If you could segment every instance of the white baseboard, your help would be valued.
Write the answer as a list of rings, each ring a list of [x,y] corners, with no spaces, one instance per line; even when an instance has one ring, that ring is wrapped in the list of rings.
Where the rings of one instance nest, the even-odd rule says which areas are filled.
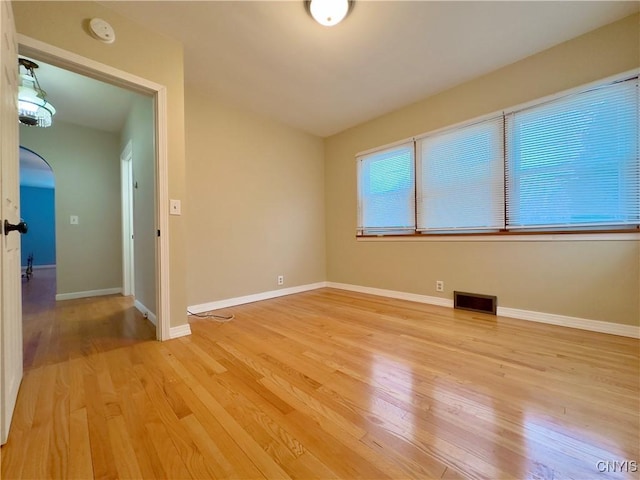
[[[190,326],[189,324],[179,326],[170,328],[170,332],[169,339],[173,339],[185,336],[191,335],[191,331]]]
[[[143,304],[138,300],[134,300],[134,307],[142,313],[153,325],[157,327],[157,319],[155,314]]]
[[[640,327],[609,322],[554,314],[531,311],[497,306],[497,315],[513,318],[567,327],[634,338],[640,338]]]
[[[277,290],[190,306],[187,308],[193,313],[200,313],[278,297],[326,287],[392,298],[445,307],[453,308],[453,300],[444,298],[364,286],[332,282],[319,282],[317,283]],[[555,314],[525,310],[498,306],[497,311],[498,315],[517,319],[573,328],[640,339],[640,327],[597,320],[579,318]]]
[[[453,300],[443,298],[424,295],[384,289],[332,282],[327,282],[327,287],[375,295],[392,298],[411,301],[428,304],[453,308]]]
[[[640,327],[596,320],[539,312],[518,309],[498,306],[497,311],[498,315],[517,319],[591,331],[634,338],[640,338]],[[403,292],[331,282],[326,282],[327,287],[393,298],[453,308],[453,300]]]
[[[115,288],[103,289],[78,292],[56,294],[56,301],[75,299],[85,298],[90,297],[110,295],[116,294],[120,294],[123,290],[119,287]]]
[[[189,306],[188,310],[193,313],[201,313],[239,305],[265,300],[322,288],[327,286],[327,282],[320,282],[316,283],[269,291],[240,297],[238,297]]]

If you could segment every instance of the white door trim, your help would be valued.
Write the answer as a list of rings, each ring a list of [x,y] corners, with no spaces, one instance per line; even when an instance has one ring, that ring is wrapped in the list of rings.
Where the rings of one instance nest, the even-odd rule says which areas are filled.
[[[133,152],[131,139],[122,151],[120,158],[121,176],[122,240],[123,279],[122,294],[128,296],[135,294],[135,278],[133,236],[134,235],[133,212],[133,165],[132,158]]]
[[[155,100],[156,166],[156,224],[161,234],[158,238],[156,252],[157,275],[156,280],[157,306],[157,324],[156,335],[159,340],[170,340],[169,249],[168,150],[168,138],[167,91],[165,86],[127,72],[18,33],[19,53],[31,57],[41,60],[56,66],[147,95],[153,95]]]

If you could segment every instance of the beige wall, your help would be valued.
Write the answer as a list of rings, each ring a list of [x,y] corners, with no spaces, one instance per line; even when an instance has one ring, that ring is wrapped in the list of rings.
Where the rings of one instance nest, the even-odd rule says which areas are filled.
[[[317,138],[215,102],[193,92],[187,94],[188,138],[188,198],[185,189],[183,54],[179,42],[157,35],[93,2],[14,2],[18,32],[167,86],[169,127],[169,198],[183,199],[183,216],[170,216],[171,326],[184,324],[186,305],[277,289],[275,275],[285,274],[285,287],[327,280],[433,295],[435,279],[445,280],[448,298],[453,288],[497,294],[502,306],[637,325],[640,314],[640,247],[637,242],[399,242],[377,243],[355,241],[356,209],[355,153],[637,67],[639,60],[637,15],[579,38],[327,139],[323,145]],[[116,29],[117,41],[111,45],[101,44],[87,35],[82,23],[95,16],[108,20]],[[187,219],[189,236],[183,236]]]
[[[136,186],[134,190],[133,220],[134,226],[134,275],[135,283],[134,290],[135,298],[150,311],[155,314],[156,310],[156,253],[157,231],[155,205],[156,193],[154,135],[154,100],[150,97],[136,96],[133,102],[121,135],[121,151],[125,148],[128,142],[132,142],[133,180]]]
[[[57,294],[63,294],[122,287],[121,250],[119,135],[55,121],[51,128],[41,128],[20,126],[20,144],[42,156],[52,167],[55,177],[56,254],[57,276]],[[70,225],[70,215],[77,215],[80,221],[77,225]]]
[[[324,179],[323,143],[321,139],[261,117],[224,105],[187,89],[186,97],[187,176],[189,213],[188,222],[188,301],[190,305],[317,282],[325,280]],[[285,276],[285,285],[278,288],[276,278],[280,274]]]
[[[336,135],[325,140],[326,160],[327,276],[332,281],[451,298],[453,289],[498,295],[499,306],[635,325],[640,323],[640,247],[638,241],[502,242],[409,242],[405,241],[385,242],[356,241],[356,153],[448,125],[456,123],[638,67],[640,63],[639,16],[635,15],[575,39],[402,109]],[[446,293],[440,294],[435,292],[435,280],[445,280]]]
[[[185,199],[183,49],[179,42],[147,30],[136,23],[122,17],[103,5],[93,2],[58,2],[52,1],[30,2],[13,2],[13,6],[18,33],[25,35],[163,85],[167,87],[168,107],[168,122],[169,198]],[[171,278],[169,292],[171,304],[170,321],[171,326],[186,324],[186,248],[184,232],[185,216],[171,216],[169,222],[170,259],[169,264]],[[87,19],[99,17],[111,23],[116,33],[116,41],[112,44],[104,44],[90,37],[85,31]]]

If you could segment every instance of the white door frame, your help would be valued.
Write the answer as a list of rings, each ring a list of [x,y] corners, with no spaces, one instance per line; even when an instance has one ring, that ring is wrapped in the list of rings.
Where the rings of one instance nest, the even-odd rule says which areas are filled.
[[[156,314],[157,319],[156,336],[161,341],[170,339],[169,250],[169,233],[168,164],[167,90],[165,86],[74,53],[45,43],[22,34],[18,34],[19,53],[29,57],[49,63],[55,66],[140,93],[153,96],[155,101],[155,131],[156,143],[155,147],[156,161],[156,225],[160,234],[157,238],[156,249],[156,293],[157,297]]]
[[[135,295],[135,277],[134,246],[133,239],[134,233],[133,210],[133,163],[132,159],[133,153],[132,142],[130,139],[120,155],[121,165],[121,194],[122,200],[121,204],[122,208],[122,243],[123,265],[123,290],[122,294],[126,296]]]

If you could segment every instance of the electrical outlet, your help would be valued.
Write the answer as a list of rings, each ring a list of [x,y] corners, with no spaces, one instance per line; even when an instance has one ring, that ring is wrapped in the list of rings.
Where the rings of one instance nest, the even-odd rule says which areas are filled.
[[[279,275],[277,278],[277,284],[278,286],[282,286],[284,283],[284,277],[283,275]]]
[[[436,291],[439,292],[443,292],[444,290],[444,282],[440,280],[436,281]]]

